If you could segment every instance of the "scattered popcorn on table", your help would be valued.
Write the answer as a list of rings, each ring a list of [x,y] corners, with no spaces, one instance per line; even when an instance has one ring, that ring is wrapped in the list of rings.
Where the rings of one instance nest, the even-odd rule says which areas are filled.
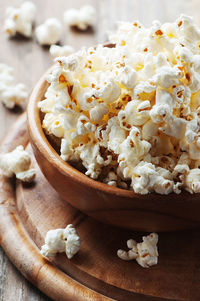
[[[10,36],[15,36],[17,32],[18,33],[28,38],[32,36],[32,27],[36,14],[36,7],[34,3],[30,1],[25,1],[27,2],[23,2],[19,8],[9,7],[6,10],[6,19],[4,25],[4,31]]]
[[[69,259],[70,259],[79,251],[81,243],[80,237],[78,235],[75,228],[74,228],[72,224],[70,224],[64,229],[57,229],[48,231],[45,238],[45,244],[41,247],[41,251],[40,252],[43,256],[48,257],[52,257],[56,255],[57,253],[61,253],[65,252],[68,258]]]
[[[61,57],[64,56],[68,56],[73,53],[75,52],[75,50],[72,46],[68,45],[61,46],[57,45],[51,45],[50,49],[49,50],[50,53],[53,58]]]
[[[3,174],[7,177],[11,177],[15,175],[16,175],[16,178],[24,182],[32,182],[34,179],[36,174],[35,169],[30,169],[31,161],[31,159],[29,155],[24,149],[22,145],[16,147],[13,151],[5,154],[0,154],[0,167],[2,170]]]
[[[96,20],[96,11],[94,7],[90,5],[86,5],[84,6],[83,6],[79,9],[71,9],[67,10],[64,14],[64,20],[65,24],[70,26],[74,26],[83,31],[85,31],[89,26],[93,26],[95,24]]]
[[[50,45],[58,43],[60,41],[62,34],[62,26],[59,20],[55,18],[49,18],[42,24],[37,27],[36,26],[35,32],[36,38],[39,44],[44,45]]]
[[[14,81],[13,68],[10,67],[4,64],[0,64],[0,100],[7,108],[11,109],[15,107],[17,105],[23,107],[24,107],[28,96],[28,93],[25,85],[21,83],[17,84],[14,83]]]
[[[43,127],[47,135],[52,134],[60,139],[61,146],[60,153],[62,159],[78,166],[81,162],[83,168],[80,168],[86,175],[109,185],[133,190],[137,193],[144,194],[155,192],[161,194],[180,193],[183,188],[191,193],[200,192],[200,45],[200,30],[195,26],[192,18],[182,14],[175,22],[162,24],[156,20],[149,29],[138,22],[128,23],[124,22],[120,23],[118,31],[110,36],[110,42],[115,43],[116,47],[110,48],[100,46],[84,49],[67,57],[61,57],[57,58],[58,63],[46,78],[50,85],[46,92],[44,100],[39,103],[39,107],[44,114]]]
[[[127,261],[135,259],[138,263],[140,265],[145,268],[155,265],[158,263],[158,249],[157,251],[158,235],[155,233],[151,233],[151,234],[145,237],[144,235],[143,240],[143,242],[139,243],[138,244],[135,240],[131,239],[127,241],[127,246],[130,250],[129,251],[119,250],[117,252],[118,257],[122,259]]]

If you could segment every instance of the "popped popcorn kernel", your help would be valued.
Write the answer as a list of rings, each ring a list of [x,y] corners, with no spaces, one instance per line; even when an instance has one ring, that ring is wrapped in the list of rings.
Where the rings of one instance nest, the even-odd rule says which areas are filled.
[[[9,6],[6,10],[6,17],[4,25],[4,31],[10,36],[14,36],[18,33],[28,38],[32,37],[32,29],[36,14],[36,7],[34,3],[30,1],[26,1],[22,3],[20,7],[16,8]]]
[[[94,26],[94,25],[96,21],[96,11],[94,7],[90,5],[87,5],[83,6],[79,9],[71,9],[67,10],[64,14],[64,20],[65,24],[71,26],[75,26],[79,29],[83,31],[84,31],[90,26]]]
[[[4,64],[0,64],[0,100],[8,109],[12,109],[16,106],[19,106],[23,108],[25,107],[26,101],[28,97],[28,94],[27,89],[25,85],[21,83],[15,84],[14,74],[13,76],[14,71],[13,68],[8,66]]]
[[[18,179],[24,182],[31,182],[34,180],[36,173],[35,169],[31,169],[30,167],[31,163],[31,159],[29,155],[24,149],[22,145],[19,145],[11,152],[3,154],[0,154],[0,167],[2,170],[3,174],[7,177],[11,177],[15,175],[17,179]]]
[[[143,267],[144,268],[148,268],[158,263],[158,251],[157,247],[158,239],[158,234],[154,233],[151,233],[151,234],[147,236],[143,236],[143,242],[139,243],[132,239],[127,240],[127,246],[129,249],[129,251],[119,250],[117,252],[118,257],[122,259],[123,260],[129,261],[135,259],[139,265]]]
[[[50,45],[58,43],[60,41],[62,34],[62,26],[59,20],[55,18],[49,18],[42,24],[36,27],[35,32],[36,38],[39,44],[42,45]]]
[[[70,259],[80,250],[81,242],[80,238],[78,235],[76,230],[72,224],[69,224],[65,229],[61,229],[49,230],[46,235],[45,239],[45,243],[41,248],[41,252],[40,250],[41,255],[45,256],[46,257],[54,257],[57,253],[61,253],[65,252],[68,259]]]
[[[66,57],[62,55],[56,59],[57,64],[47,79],[50,85],[46,92],[44,99],[38,105],[44,114],[44,118],[42,124],[46,134],[55,135],[60,141],[60,154],[62,159],[77,165],[80,170],[93,179],[97,180],[109,185],[125,189],[133,189],[135,193],[146,194],[153,192],[166,195],[172,193],[179,194],[184,189],[191,193],[200,192],[200,179],[199,175],[200,157],[200,58],[199,50],[200,40],[200,31],[190,16],[182,15],[174,22],[162,24],[155,20],[150,28],[146,28],[137,21],[132,23],[120,22],[117,33],[110,33],[110,41],[114,46],[111,48],[100,46],[83,49]],[[80,11],[72,11],[69,15],[77,17],[72,25],[76,25],[85,30],[90,23],[80,21]],[[142,258],[148,257],[145,252]],[[131,251],[133,257],[135,253]]]
[[[68,56],[75,52],[74,48],[72,46],[68,45],[61,46],[57,45],[51,45],[49,50],[50,54],[53,57],[51,58],[55,58],[64,56]]]

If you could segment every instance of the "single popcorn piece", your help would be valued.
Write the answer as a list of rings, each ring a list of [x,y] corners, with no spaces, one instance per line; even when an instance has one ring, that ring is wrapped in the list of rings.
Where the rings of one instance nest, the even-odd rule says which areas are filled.
[[[199,168],[195,168],[189,171],[187,169],[187,174],[185,178],[185,188],[188,192],[193,193],[200,193],[200,170]]]
[[[139,243],[138,243],[134,240],[131,239],[127,241],[127,246],[130,250],[129,251],[119,250],[117,252],[118,257],[122,259],[123,260],[129,261],[135,259],[138,263],[138,264],[144,268],[148,268],[158,263],[158,249],[157,251],[158,235],[155,233],[151,233],[151,234],[147,236],[143,236],[143,242]]]
[[[43,256],[48,257],[52,257],[56,255],[57,253],[61,253],[65,252],[67,256],[68,259],[70,259],[79,251],[81,244],[81,240],[72,224],[70,224],[64,229],[57,229],[48,231],[45,238],[45,244],[41,247],[41,251],[40,252]]]
[[[34,3],[30,1],[24,1],[19,8],[9,7],[6,10],[6,19],[4,25],[4,31],[10,36],[14,36],[18,33],[28,38],[32,37],[32,29],[33,23],[35,19],[36,13],[36,7]]]
[[[36,26],[35,32],[36,38],[39,44],[42,45],[50,45],[58,43],[60,41],[62,34],[62,26],[59,20],[55,18],[49,18],[42,24],[37,27]]]
[[[65,24],[71,26],[75,26],[79,29],[83,31],[85,31],[89,26],[93,26],[95,24],[96,20],[96,11],[94,7],[90,5],[87,5],[83,6],[79,9],[71,9],[67,10],[64,14],[64,20]]]
[[[0,100],[7,108],[12,109],[17,105],[22,107],[22,109],[25,105],[26,100],[28,96],[27,90],[25,85],[21,83],[17,84],[16,85],[14,81],[13,68],[10,67],[4,64],[0,64]]]
[[[2,170],[3,174],[7,177],[11,177],[15,175],[17,179],[18,179],[24,182],[32,182],[34,179],[36,174],[35,169],[30,169],[31,163],[31,159],[29,155],[24,149],[22,145],[16,147],[13,151],[5,154],[0,154],[0,167]]]
[[[49,50],[50,53],[53,58],[61,57],[64,56],[68,56],[72,54],[74,52],[75,52],[74,48],[72,46],[68,45],[61,46],[57,45],[51,45],[50,49]]]
[[[54,135],[59,142],[61,158],[70,163],[86,175],[96,180],[118,188],[131,189],[136,193],[141,194],[156,193],[166,195],[172,193],[179,194],[184,189],[191,193],[199,193],[200,147],[200,31],[191,17],[181,15],[175,22],[162,24],[158,21],[154,21],[148,29],[138,22],[120,22],[117,32],[110,35],[109,42],[115,44],[111,47],[97,46],[83,49],[66,57],[61,56],[56,59],[57,63],[47,78],[49,85],[44,98],[38,105],[40,109],[44,114],[42,125],[47,135]],[[73,16],[73,25],[77,25],[79,11],[73,9],[69,15]]]

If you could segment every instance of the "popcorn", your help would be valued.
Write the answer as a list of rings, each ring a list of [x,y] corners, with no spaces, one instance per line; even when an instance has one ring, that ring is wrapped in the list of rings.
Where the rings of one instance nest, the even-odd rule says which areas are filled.
[[[34,179],[36,174],[35,169],[30,169],[31,161],[31,159],[29,155],[24,149],[22,145],[21,145],[17,147],[13,151],[5,154],[0,154],[0,167],[2,170],[3,174],[7,177],[11,177],[15,175],[17,179],[18,179],[24,182],[32,182]]]
[[[154,191],[160,194],[168,194],[173,191],[174,185],[172,179],[169,172],[163,175],[161,174],[161,170],[157,168],[151,163],[144,162],[140,162],[133,170],[132,183],[133,188],[136,193],[145,194],[150,193],[148,192]]]
[[[126,132],[122,127],[121,129],[120,124],[117,118],[115,116],[108,121],[108,124],[105,133],[103,131],[101,132],[103,140],[104,141],[106,141],[106,134],[107,136],[107,145],[108,149],[112,151],[116,154],[120,154],[120,147],[123,142],[126,138]],[[102,144],[102,141],[101,142]]]
[[[85,174],[92,178],[112,186],[128,189],[133,189],[135,193],[146,194],[153,192],[161,194],[180,193],[183,188],[192,193],[198,192],[198,172],[200,165],[200,64],[199,51],[200,31],[194,24],[192,18],[182,15],[173,23],[162,24],[156,20],[149,29],[138,22],[129,23],[120,22],[117,34],[111,34],[110,41],[115,43],[115,47],[111,48],[99,46],[81,50],[66,57],[57,57],[57,64],[47,77],[49,84],[45,97],[38,105],[44,114],[43,127],[47,134],[53,135],[59,138],[61,147],[60,151],[62,159],[85,168]],[[9,71],[6,76],[9,82]]]
[[[156,80],[159,85],[163,88],[169,89],[173,84],[178,84],[178,80],[180,79],[182,74],[180,70],[176,67],[172,67],[164,66],[160,68],[159,68],[156,76]]]
[[[108,106],[102,103],[103,104],[100,104],[96,106],[90,110],[90,117],[91,121],[96,122],[100,121],[104,116],[105,115],[109,112],[109,110]]]
[[[55,136],[59,138],[63,137],[64,133],[64,129],[61,123],[61,115],[58,114],[56,117],[53,113],[48,113],[47,115],[46,113],[43,122],[43,126],[46,130],[48,133],[52,133]]]
[[[10,109],[14,108],[17,105],[23,107],[28,96],[25,85],[21,83],[17,84],[14,84],[13,68],[10,67],[4,64],[0,64],[0,99],[5,106]]]
[[[4,31],[10,36],[14,36],[18,33],[28,38],[32,37],[32,26],[35,18],[36,12],[36,7],[34,3],[30,1],[25,1],[27,2],[22,3],[20,7],[19,8],[9,7],[6,10],[6,19],[4,25]]]
[[[95,126],[95,125],[91,123],[87,117],[83,115],[82,115],[78,118],[77,125],[77,135],[82,135],[82,136],[88,133],[93,132],[94,132],[96,127]]]
[[[134,69],[129,67],[130,66],[127,66],[122,69],[118,76],[118,80],[120,84],[121,85],[126,88],[129,89],[133,89],[136,84],[137,80],[137,73]]]
[[[60,41],[62,34],[62,26],[59,20],[55,18],[49,18],[42,24],[37,27],[36,27],[35,31],[36,37],[37,40],[40,45],[50,45],[55,44]]]
[[[115,186],[116,188],[117,184],[117,180],[118,178],[116,174],[117,173],[115,173],[112,171],[110,171],[107,176],[104,180],[103,182],[111,186]]]
[[[129,134],[126,139],[122,142],[119,148],[120,150],[119,160],[127,161],[133,163],[130,165],[135,164],[132,162],[137,162],[143,158],[149,151],[151,147],[151,144],[148,142],[144,140],[141,140],[141,136],[139,131],[136,127],[132,127],[132,128]]]
[[[154,136],[156,136],[156,135],[158,131],[158,125],[155,123],[151,121],[153,120],[151,120],[147,121],[143,126],[142,131],[142,137],[143,139],[148,141],[149,140]]]
[[[158,262],[158,249],[157,251],[158,235],[155,233],[151,233],[151,234],[147,236],[143,236],[143,242],[139,243],[138,244],[135,240],[131,239],[127,241],[127,246],[130,250],[129,251],[119,250],[117,252],[118,257],[122,259],[127,261],[135,259],[138,263],[138,264],[144,268],[149,268],[149,267],[157,264]]]
[[[102,99],[106,103],[110,104],[117,100],[121,93],[121,89],[120,88],[117,84],[114,79],[110,78],[105,82],[104,83],[102,87],[98,89],[98,86],[97,88],[94,92],[95,97]]]
[[[199,193],[200,191],[200,169],[198,168],[194,168],[189,171],[185,178],[184,186],[187,191],[191,193]]]
[[[75,228],[74,228],[72,224],[70,224],[64,229],[57,229],[48,231],[45,238],[45,244],[41,247],[41,251],[40,252],[43,256],[48,257],[52,257],[56,255],[57,253],[61,253],[65,252],[68,259],[70,259],[79,251],[81,243],[80,237],[78,235]]]
[[[149,110],[151,106],[149,101],[148,100],[144,101],[136,100],[131,100],[126,106],[124,111],[121,110],[118,115],[119,119],[123,125],[124,121],[125,122],[129,125],[134,126],[140,126],[144,124],[149,118]]]
[[[51,45],[50,49],[49,50],[50,53],[53,58],[61,57],[64,56],[68,56],[70,55],[75,51],[73,47],[69,45],[60,46],[58,45]]]
[[[79,29],[85,31],[89,26],[93,26],[95,24],[96,20],[96,11],[94,7],[90,5],[84,5],[86,6],[82,6],[79,10],[77,9],[71,9],[67,10],[64,14],[64,20],[65,24],[71,26],[75,26]]]

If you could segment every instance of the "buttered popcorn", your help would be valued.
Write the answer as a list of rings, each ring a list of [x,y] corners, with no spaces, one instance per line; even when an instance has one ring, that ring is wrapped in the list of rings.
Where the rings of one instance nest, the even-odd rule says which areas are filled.
[[[144,194],[155,192],[162,194],[180,193],[183,188],[191,193],[200,192],[200,43],[200,29],[195,26],[192,17],[181,15],[175,22],[162,24],[156,20],[151,27],[146,28],[138,22],[130,23],[120,22],[118,32],[110,36],[110,42],[116,44],[111,48],[100,46],[94,48],[84,49],[68,57],[57,58],[57,64],[47,78],[50,85],[43,100],[38,104],[44,114],[43,127],[47,134],[52,134],[60,139],[60,154],[62,159],[78,166],[82,163],[81,170],[90,177],[110,185],[127,189],[131,188],[137,193]]]

